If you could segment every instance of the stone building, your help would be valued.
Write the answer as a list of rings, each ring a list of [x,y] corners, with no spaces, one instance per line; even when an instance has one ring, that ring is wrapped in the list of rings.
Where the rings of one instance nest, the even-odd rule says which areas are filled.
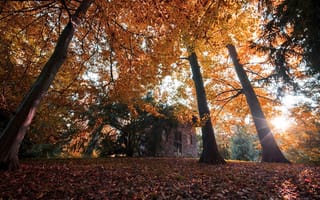
[[[190,125],[186,124],[180,124],[175,128],[171,129],[168,134],[165,130],[162,131],[161,138],[160,147],[157,153],[158,156],[173,157],[179,156],[184,157],[197,157],[198,155],[197,139],[196,134],[195,128]]]

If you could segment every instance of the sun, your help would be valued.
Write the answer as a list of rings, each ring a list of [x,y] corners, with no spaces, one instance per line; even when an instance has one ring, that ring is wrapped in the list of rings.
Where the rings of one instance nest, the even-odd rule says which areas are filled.
[[[285,131],[291,126],[291,120],[288,118],[284,116],[280,116],[273,118],[271,121],[272,126],[278,131],[284,132]]]

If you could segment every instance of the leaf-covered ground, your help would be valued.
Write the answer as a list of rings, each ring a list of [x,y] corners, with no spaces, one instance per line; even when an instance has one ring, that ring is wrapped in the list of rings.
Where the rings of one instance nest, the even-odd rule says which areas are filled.
[[[219,166],[200,164],[195,159],[169,158],[110,158],[106,159],[77,159],[55,160],[32,160],[22,161],[21,170],[14,172],[0,172],[0,199],[320,199],[320,167],[291,164],[269,164],[242,162],[228,162],[228,164]]]

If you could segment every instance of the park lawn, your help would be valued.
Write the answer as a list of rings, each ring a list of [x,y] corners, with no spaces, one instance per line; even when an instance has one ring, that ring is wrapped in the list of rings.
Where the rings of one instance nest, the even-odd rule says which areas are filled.
[[[259,163],[230,161],[225,165],[215,165],[199,164],[196,159],[176,158],[106,158],[104,159],[45,159],[25,160],[21,161],[21,169],[14,172],[0,172],[0,199],[320,199],[320,166],[311,166],[296,164]]]

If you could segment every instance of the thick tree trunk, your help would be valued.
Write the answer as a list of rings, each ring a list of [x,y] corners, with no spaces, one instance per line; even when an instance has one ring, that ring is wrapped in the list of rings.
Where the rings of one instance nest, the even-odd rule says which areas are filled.
[[[45,65],[37,79],[27,94],[17,110],[15,115],[10,121],[0,136],[0,163],[2,168],[5,168],[10,170],[14,170],[19,168],[18,152],[21,143],[25,135],[27,129],[31,123],[34,116],[37,108],[43,96],[45,95],[54,79],[59,69],[67,57],[67,53],[68,47],[71,41],[75,31],[75,27],[79,22],[78,17],[84,14],[90,6],[92,2],[91,0],[84,0],[82,2],[70,21],[66,26],[59,37],[54,51],[47,63]]]
[[[196,54],[193,51],[188,58],[192,70],[193,80],[195,85],[196,91],[197,101],[199,114],[201,120],[205,120],[205,124],[202,127],[203,150],[200,158],[200,162],[211,164],[222,164],[226,163],[220,154],[217,146],[210,116],[210,111],[208,107],[207,101],[206,94],[201,73]]]
[[[247,75],[242,66],[239,62],[238,56],[235,48],[233,45],[229,44],[227,47],[230,55],[234,64],[236,72],[240,81],[250,109],[254,122],[258,135],[262,148],[262,162],[275,162],[290,163],[284,156],[278,146],[269,127],[266,119],[256,95],[247,76]]]

